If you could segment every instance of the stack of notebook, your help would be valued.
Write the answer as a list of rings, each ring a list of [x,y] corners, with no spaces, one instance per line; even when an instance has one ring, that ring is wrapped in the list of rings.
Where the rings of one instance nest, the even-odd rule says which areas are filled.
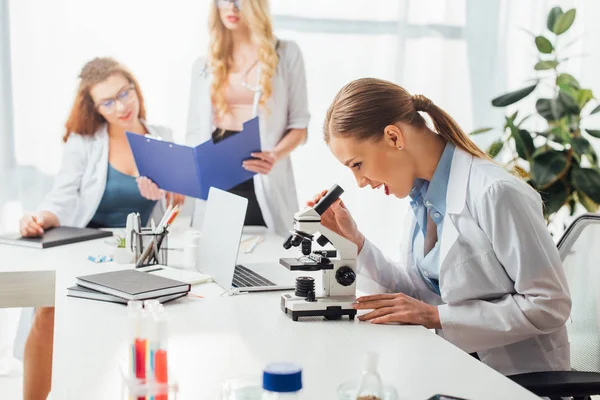
[[[76,286],[68,288],[67,296],[126,304],[130,300],[147,300],[154,299],[164,303],[185,296],[190,290],[190,285],[183,282],[154,275],[148,273],[135,270],[118,270],[120,271],[109,272],[78,277]]]

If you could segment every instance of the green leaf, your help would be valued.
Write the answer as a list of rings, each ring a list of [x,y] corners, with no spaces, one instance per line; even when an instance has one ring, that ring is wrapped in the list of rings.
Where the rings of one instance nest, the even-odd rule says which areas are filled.
[[[570,211],[570,216],[574,216],[576,209],[577,203],[574,198],[570,198],[572,199],[569,199],[568,203]]]
[[[546,99],[542,98],[537,100],[536,105],[536,109],[540,115],[549,121],[554,121],[558,120],[564,116],[564,107],[560,102],[555,99]]]
[[[600,130],[597,130],[585,129],[586,132],[592,136],[596,138],[600,138]]]
[[[598,208],[598,204],[596,203],[583,193],[579,191],[578,190],[577,194],[579,202],[585,207],[588,212],[597,212]]]
[[[495,129],[491,127],[487,127],[485,128],[481,128],[473,131],[468,135],[476,135],[491,131],[491,130]]]
[[[498,140],[493,143],[492,144],[487,151],[488,155],[493,159],[494,158],[499,154],[502,149],[504,145],[504,141]]]
[[[600,105],[599,105],[591,111],[590,115],[593,114],[594,114],[600,111]]]
[[[574,187],[585,194],[593,201],[596,203],[600,203],[600,172],[598,169],[574,167],[571,173],[571,177]]]
[[[504,107],[513,104],[527,96],[532,93],[537,86],[537,82],[536,84],[502,95],[492,100],[492,105],[496,107]]]
[[[567,160],[563,152],[553,150],[549,150],[534,157],[532,165],[532,176],[537,186],[541,188],[547,186],[564,173],[568,166]]]
[[[577,103],[580,110],[593,98],[593,92],[589,89],[581,89],[576,92],[576,96],[575,99]]]
[[[564,206],[568,199],[569,191],[565,184],[559,180],[546,189],[540,191],[541,196],[544,204],[544,215],[550,215],[558,211]]]
[[[575,19],[576,15],[576,9],[571,9],[557,18],[551,31],[555,33],[556,35],[560,35],[566,32],[572,25]]]
[[[553,29],[558,19],[562,14],[563,16],[563,12],[561,8],[557,6],[551,9],[548,15],[547,22],[547,28],[551,31],[553,31]]]
[[[552,60],[547,60],[543,61],[540,61],[535,64],[534,68],[536,71],[549,70],[557,67],[559,63],[558,61]]]
[[[569,126],[567,117],[563,117],[558,121],[551,123],[550,133],[553,135],[551,139],[561,144],[570,143],[572,139]]]
[[[548,54],[552,53],[553,49],[553,47],[551,43],[546,37],[542,36],[537,36],[535,39],[535,43],[538,49],[541,53]]]
[[[556,84],[562,89],[563,85],[565,87],[571,87],[575,89],[580,89],[580,85],[578,81],[571,75],[566,73],[561,73],[556,79]]]
[[[515,140],[516,149],[519,157],[525,160],[529,160],[533,154],[535,148],[531,134],[527,130],[521,129],[513,129],[512,132],[512,136]]]
[[[574,97],[567,93],[561,90],[559,93],[558,98],[563,107],[566,112],[570,113],[579,114],[580,110],[577,100]],[[575,96],[577,96],[577,92],[575,92]]]
[[[572,139],[571,145],[575,152],[580,155],[584,155],[589,153],[590,149],[592,149],[592,148],[588,140],[583,137],[576,137]]]

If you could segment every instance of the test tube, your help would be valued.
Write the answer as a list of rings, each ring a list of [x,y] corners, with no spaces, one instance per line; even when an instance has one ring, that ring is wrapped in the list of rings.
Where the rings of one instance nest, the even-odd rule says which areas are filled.
[[[142,328],[141,313],[143,310],[143,304],[139,301],[129,301],[127,306],[128,310],[129,334],[130,334],[129,347],[129,370],[132,377],[137,377],[139,368],[138,352],[137,350],[139,337],[140,339],[142,335]]]
[[[164,309],[161,304],[157,309],[155,316],[155,331],[157,342],[157,347],[154,354],[154,379],[159,388],[158,395],[154,398],[157,400],[168,400],[168,376],[167,353],[167,321]]]
[[[155,361],[155,352],[158,346],[158,341],[156,325],[156,315],[159,309],[162,309],[162,304],[156,300],[148,300],[144,302],[145,308],[149,313],[147,321],[147,351],[146,368],[148,381],[154,381]],[[154,396],[150,396],[150,400],[154,400]]]
[[[146,384],[147,375],[146,370],[147,370],[148,346],[148,322],[149,318],[147,310],[142,309],[139,310],[140,320],[139,326],[141,330],[135,340],[135,352],[136,366],[135,375],[139,384]],[[146,400],[146,396],[138,396],[137,400]]]

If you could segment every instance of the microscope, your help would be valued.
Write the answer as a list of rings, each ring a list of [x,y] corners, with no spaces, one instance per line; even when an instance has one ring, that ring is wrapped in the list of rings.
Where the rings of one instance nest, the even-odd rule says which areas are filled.
[[[283,294],[281,298],[281,307],[283,312],[291,316],[293,320],[297,321],[299,317],[316,316],[322,316],[330,320],[336,320],[347,314],[352,321],[357,313],[352,307],[356,300],[356,281],[357,247],[354,243],[334,232],[321,224],[321,216],[341,195],[345,191],[335,184],[320,201],[312,207],[305,208],[294,215],[293,228],[290,235],[282,246],[289,250],[292,246],[301,248],[303,256],[298,258],[280,258],[280,264],[292,271],[322,271],[322,292],[318,297],[315,290],[315,283],[313,277],[299,277],[296,281],[296,286],[294,294]],[[312,243],[318,233],[316,241],[322,248],[330,242],[336,250],[312,250]]]

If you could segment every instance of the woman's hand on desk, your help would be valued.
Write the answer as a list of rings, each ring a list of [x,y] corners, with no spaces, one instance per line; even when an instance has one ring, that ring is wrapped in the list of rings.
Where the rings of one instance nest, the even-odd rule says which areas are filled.
[[[360,232],[352,216],[341,199],[338,199],[334,204],[321,215],[321,221],[322,225],[344,237],[357,245],[359,254],[362,249],[365,239],[364,235]],[[307,202],[307,207],[312,207],[327,193],[327,189],[319,194],[311,201]]]
[[[20,234],[24,237],[38,237],[43,234],[45,229],[49,227],[48,224],[43,215],[37,214],[26,214],[21,218],[20,223]]]
[[[441,329],[441,324],[437,307],[426,303],[401,293],[395,294],[381,294],[359,297],[353,307],[358,310],[374,310],[366,314],[360,316],[358,320],[365,321],[369,321],[376,324],[395,323],[399,323],[417,325],[421,325],[429,329]]]
[[[256,159],[245,160],[242,165],[246,170],[260,174],[264,174],[265,175],[270,173],[273,167],[278,160],[277,153],[272,151],[263,152],[251,153],[251,156]]]

